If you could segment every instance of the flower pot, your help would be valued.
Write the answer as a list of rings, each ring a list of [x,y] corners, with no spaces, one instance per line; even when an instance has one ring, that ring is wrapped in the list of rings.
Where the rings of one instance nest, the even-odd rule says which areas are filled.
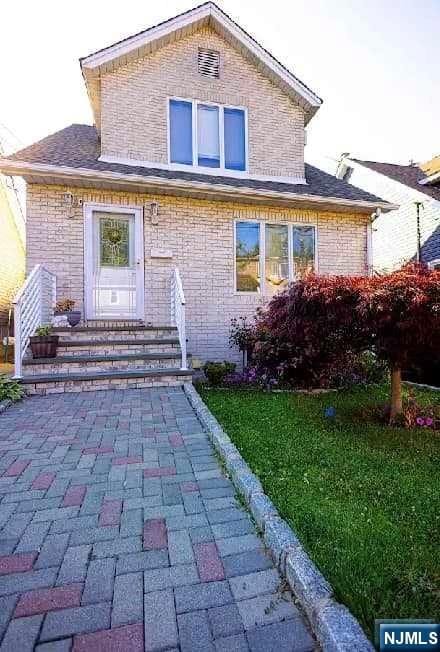
[[[33,358],[52,358],[56,357],[59,336],[55,335],[50,335],[46,336],[30,336],[30,346],[32,353]]]
[[[56,312],[55,315],[58,316],[66,316],[69,323],[71,327],[75,326],[80,322],[81,318],[81,311],[68,311],[70,312],[64,311],[66,312]]]

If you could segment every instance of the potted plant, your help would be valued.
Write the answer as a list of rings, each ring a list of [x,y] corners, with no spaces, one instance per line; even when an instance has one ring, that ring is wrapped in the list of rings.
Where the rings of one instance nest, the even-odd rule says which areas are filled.
[[[52,328],[49,324],[36,328],[35,335],[30,337],[30,346],[33,358],[52,358],[56,357],[59,336],[52,334]]]
[[[57,316],[65,316],[72,327],[76,326],[81,320],[81,311],[74,311],[75,301],[71,299],[67,298],[63,298],[56,302],[54,313]]]

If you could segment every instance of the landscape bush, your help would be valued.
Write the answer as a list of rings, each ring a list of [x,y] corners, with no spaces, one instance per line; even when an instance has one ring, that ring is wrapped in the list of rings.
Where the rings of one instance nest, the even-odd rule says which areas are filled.
[[[220,385],[224,382],[225,378],[228,374],[231,374],[235,371],[236,365],[233,363],[225,361],[223,362],[219,362],[207,361],[204,366],[203,370],[208,381],[211,386],[216,387]]]
[[[382,380],[388,366],[391,379],[391,388],[389,418],[392,423],[403,412],[402,397],[402,369],[415,365],[421,357],[437,356],[440,349],[440,272],[431,270],[424,265],[410,264],[388,275],[370,278],[342,276],[327,277],[311,275],[290,285],[285,291],[275,296],[266,307],[258,310],[250,333],[234,325],[230,341],[240,344],[241,338],[248,342],[253,366],[257,372],[277,383],[306,388],[337,387]]]
[[[8,377],[4,375],[0,375],[0,402],[5,400],[16,401],[20,400],[24,396],[24,391],[22,385],[18,382],[13,379]]]

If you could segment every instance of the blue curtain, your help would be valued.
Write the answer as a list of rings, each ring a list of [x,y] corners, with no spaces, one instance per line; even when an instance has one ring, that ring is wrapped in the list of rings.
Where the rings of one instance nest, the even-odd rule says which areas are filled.
[[[225,168],[233,170],[245,170],[246,163],[245,144],[245,120],[244,111],[239,109],[224,108],[224,137],[225,159]]]
[[[192,104],[189,102],[174,100],[170,100],[170,154],[171,162],[191,165],[193,164],[192,145]]]

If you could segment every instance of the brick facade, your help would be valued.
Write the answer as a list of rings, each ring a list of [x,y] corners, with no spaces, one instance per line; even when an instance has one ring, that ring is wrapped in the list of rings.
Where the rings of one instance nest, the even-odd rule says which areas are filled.
[[[62,201],[62,192],[72,191],[76,198],[92,202],[120,205],[140,206],[155,201],[159,202],[159,224],[153,226],[147,211],[144,220],[145,288],[145,320],[155,325],[170,323],[170,279],[173,268],[178,267],[182,277],[187,304],[187,329],[190,352],[203,359],[221,359],[234,357],[228,345],[228,336],[231,318],[241,316],[251,316],[262,299],[259,295],[239,295],[234,292],[234,219],[252,219],[272,222],[303,222],[317,225],[318,259],[318,271],[323,274],[365,274],[367,269],[366,237],[368,216],[331,212],[320,212],[286,208],[258,207],[231,203],[132,193],[103,191],[29,184],[28,189],[27,227],[28,238],[27,271],[38,263],[43,263],[57,275],[58,295],[71,297],[76,300],[79,308],[83,306],[84,284],[83,278],[84,232],[83,207],[77,206],[72,217]],[[170,249],[173,255],[171,259],[151,258],[153,248]]]
[[[192,35],[171,43],[146,57],[119,67],[116,71],[103,74],[101,80],[101,133],[102,155],[122,157],[163,164],[168,163],[167,142],[167,103],[170,96],[246,107],[248,111],[249,171],[254,174],[284,177],[304,177],[304,114],[302,109],[213,30],[205,28]],[[198,47],[220,51],[220,79],[214,79],[200,75],[197,66]]]

